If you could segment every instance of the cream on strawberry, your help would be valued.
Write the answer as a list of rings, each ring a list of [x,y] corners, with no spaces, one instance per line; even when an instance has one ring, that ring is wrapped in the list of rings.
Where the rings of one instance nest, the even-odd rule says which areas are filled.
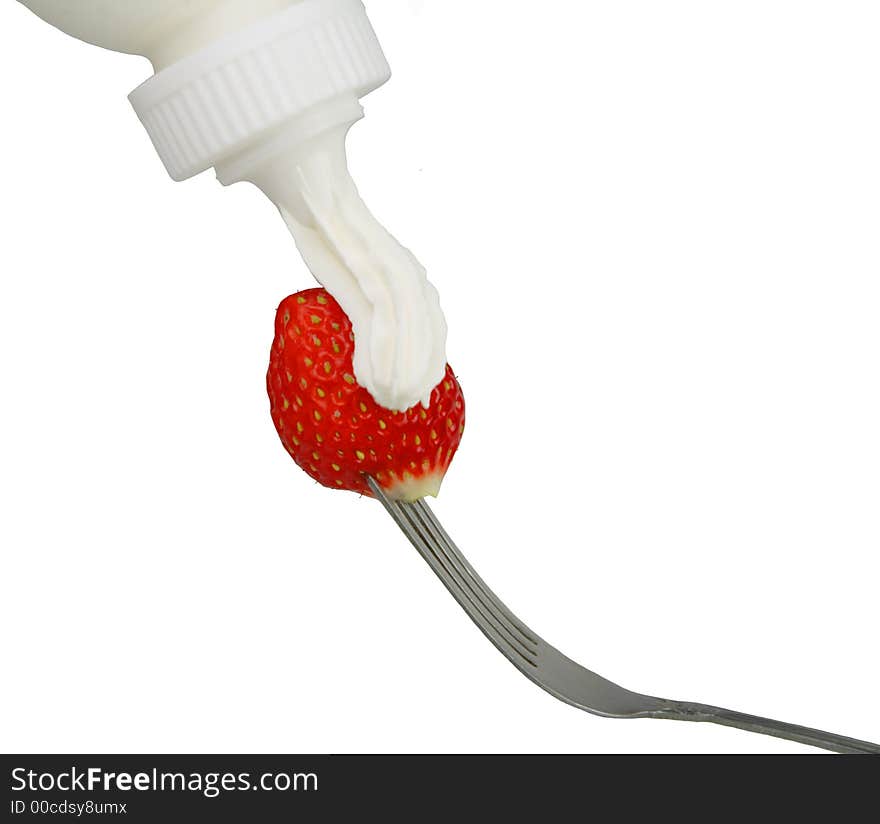
[[[325,486],[371,495],[364,476],[371,475],[392,498],[409,501],[437,494],[464,432],[465,412],[462,391],[450,367],[444,366],[444,375],[431,392],[427,405],[417,405],[404,412],[393,412],[378,405],[354,377],[352,363],[354,339],[351,323],[337,302],[324,289],[314,289],[288,297],[278,309],[267,383],[273,421],[283,444],[296,463],[314,479]]]
[[[365,205],[348,170],[345,145],[347,131],[364,112],[356,99],[341,99],[302,119],[294,141],[287,132],[279,139],[283,145],[268,145],[219,165],[217,174],[223,183],[246,179],[260,187],[278,206],[312,275],[334,296],[352,322],[355,338],[353,373],[377,404],[393,411],[405,411],[418,404],[428,406],[432,390],[443,377],[446,366],[447,327],[438,296],[421,263],[380,224]]]

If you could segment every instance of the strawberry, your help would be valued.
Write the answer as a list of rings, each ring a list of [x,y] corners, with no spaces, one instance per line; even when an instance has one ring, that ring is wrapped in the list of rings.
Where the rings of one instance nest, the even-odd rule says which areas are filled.
[[[369,393],[355,381],[353,366],[354,337],[349,319],[331,295],[323,289],[311,289],[286,298],[278,309],[267,383],[273,421],[286,450],[306,473],[324,486],[370,495],[364,476],[371,475],[392,498],[410,501],[438,493],[441,482],[459,445],[464,427],[464,400],[460,386],[448,365],[445,377],[432,392],[429,408],[418,405],[405,412],[392,412],[378,405]]]

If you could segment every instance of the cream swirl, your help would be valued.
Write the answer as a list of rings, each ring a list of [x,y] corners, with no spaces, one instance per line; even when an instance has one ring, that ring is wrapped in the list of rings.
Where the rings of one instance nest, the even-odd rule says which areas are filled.
[[[429,406],[431,392],[445,374],[447,329],[438,294],[419,261],[382,226],[365,205],[348,170],[345,140],[351,121],[295,142],[288,151],[276,153],[246,175],[277,204],[305,261],[315,278],[335,297],[352,322],[355,337],[354,372],[358,383],[366,388],[379,405],[394,411],[404,411],[419,403]]]

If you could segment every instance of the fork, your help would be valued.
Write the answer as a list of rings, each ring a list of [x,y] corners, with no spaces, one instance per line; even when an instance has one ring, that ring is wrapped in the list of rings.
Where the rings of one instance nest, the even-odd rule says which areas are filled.
[[[844,736],[703,704],[663,699],[632,692],[579,665],[550,645],[514,615],[486,585],[451,539],[423,499],[412,504],[391,500],[373,478],[366,476],[369,487],[413,545],[471,619],[505,657],[531,681],[565,703],[599,716],[622,719],[647,718],[712,723],[785,739],[840,753],[880,754],[880,745]]]

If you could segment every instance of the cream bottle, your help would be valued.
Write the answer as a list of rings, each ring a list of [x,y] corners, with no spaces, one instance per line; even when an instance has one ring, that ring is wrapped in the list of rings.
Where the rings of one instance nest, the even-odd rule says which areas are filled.
[[[443,378],[446,362],[446,325],[437,293],[419,262],[370,213],[348,171],[345,143],[349,128],[364,115],[359,100],[388,80],[391,72],[361,0],[19,0],[42,18],[76,38],[113,50],[146,56],[156,73],[129,96],[171,177],[181,181],[213,167],[224,186],[241,181],[253,182],[277,205],[312,273],[338,301],[352,321],[355,337],[354,375],[381,406],[397,411],[428,402],[432,388]]]

